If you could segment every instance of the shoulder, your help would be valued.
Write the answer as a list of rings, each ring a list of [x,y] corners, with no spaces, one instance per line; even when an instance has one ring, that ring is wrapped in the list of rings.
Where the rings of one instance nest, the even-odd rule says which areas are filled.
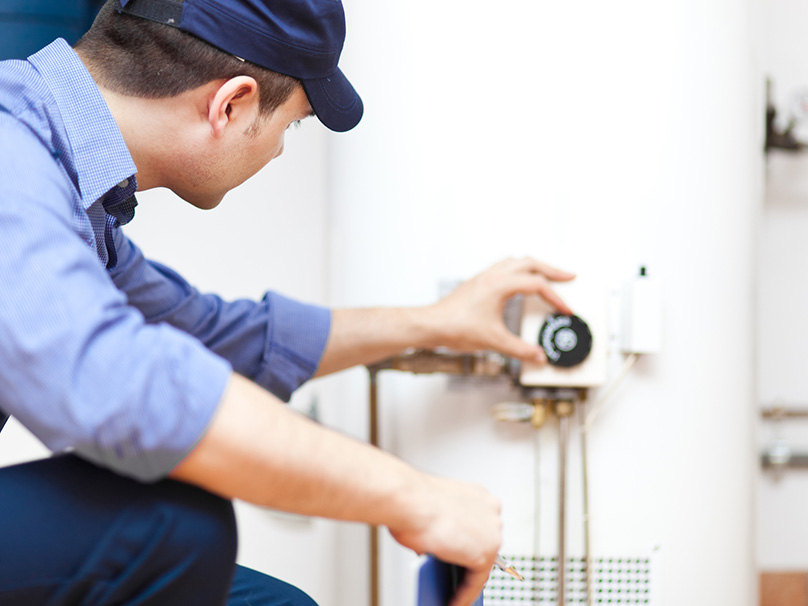
[[[29,62],[16,60],[0,61],[0,115],[7,113],[26,126],[38,139],[47,140],[51,138],[51,126],[47,114],[46,107],[53,102],[51,94],[39,75]],[[6,134],[3,129],[0,133]]]
[[[0,147],[0,169],[9,180],[0,181],[1,186],[22,181],[31,173],[54,170],[58,173],[59,154],[49,145],[47,139],[29,125],[25,121],[6,112],[0,111],[0,139],[3,143]],[[29,181],[27,185],[34,185]]]
[[[42,203],[64,209],[66,201],[72,207],[70,182],[59,165],[58,153],[49,146],[46,140],[28,125],[16,117],[0,110],[0,200],[5,210],[9,210],[11,206],[35,199]]]

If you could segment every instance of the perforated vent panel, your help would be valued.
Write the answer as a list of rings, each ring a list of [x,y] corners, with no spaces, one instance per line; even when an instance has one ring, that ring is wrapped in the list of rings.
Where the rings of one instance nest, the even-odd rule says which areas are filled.
[[[654,558],[650,556],[629,558],[597,558],[593,560],[594,573],[591,590],[591,605],[658,605],[653,572]],[[526,579],[522,582],[495,568],[484,594],[484,603],[488,606],[522,603],[558,604],[558,563],[555,557],[529,557],[503,555]],[[586,564],[583,558],[569,558],[566,563],[565,594],[565,604],[587,604]]]

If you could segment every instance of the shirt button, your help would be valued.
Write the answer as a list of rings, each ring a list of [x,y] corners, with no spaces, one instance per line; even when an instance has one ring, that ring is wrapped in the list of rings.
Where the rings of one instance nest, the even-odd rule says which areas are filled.
[[[119,183],[118,186],[118,187],[123,189],[124,188],[128,187],[129,183],[129,179],[125,179]]]

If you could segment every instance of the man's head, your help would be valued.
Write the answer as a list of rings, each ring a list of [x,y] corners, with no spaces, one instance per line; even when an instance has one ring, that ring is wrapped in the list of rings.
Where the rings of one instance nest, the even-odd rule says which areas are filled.
[[[345,36],[344,14],[340,0],[109,0],[91,29],[78,46],[92,61],[115,48],[118,53],[117,60],[127,56],[125,65],[117,64],[108,76],[117,86],[113,88],[144,91],[142,96],[173,95],[183,82],[189,82],[205,73],[214,75],[210,79],[228,77],[232,72],[249,74],[261,83],[254,67],[290,77],[301,83],[316,115],[331,130],[342,132],[353,128],[362,117],[363,107],[361,100],[338,66]],[[193,38],[209,43],[207,51],[171,31],[189,33]],[[125,72],[134,66],[137,80],[131,84],[120,86],[133,74]],[[228,57],[214,59],[216,48]],[[215,60],[214,69],[205,70],[205,64]],[[271,99],[262,102],[263,110],[271,105]],[[121,15],[137,16],[136,21],[128,20]],[[164,67],[174,73],[164,75],[160,70]],[[154,28],[153,22],[170,27],[166,28]],[[184,78],[180,72],[188,72],[190,77]],[[232,60],[242,64],[240,71]]]
[[[255,79],[259,90],[259,108],[262,115],[267,115],[288,99],[298,82],[292,78],[239,59],[177,29],[116,12],[113,7],[114,2],[108,2],[101,10],[92,27],[76,45],[76,49],[92,67],[93,74],[100,85],[118,94],[145,99],[162,99],[174,97],[215,80],[226,80],[243,75]]]
[[[211,208],[229,191],[283,151],[283,133],[290,123],[315,113],[327,127],[339,131],[351,129],[362,116],[361,100],[336,66],[344,37],[344,18],[339,0],[109,0],[76,48],[105,94],[138,166],[138,181],[142,189],[165,185],[196,206]]]

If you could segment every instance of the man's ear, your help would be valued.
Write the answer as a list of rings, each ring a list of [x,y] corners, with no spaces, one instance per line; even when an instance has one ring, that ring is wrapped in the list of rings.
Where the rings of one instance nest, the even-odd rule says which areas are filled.
[[[236,76],[225,81],[215,90],[208,107],[208,119],[215,137],[219,137],[223,135],[227,126],[232,125],[241,125],[243,131],[252,124],[258,114],[259,91],[257,82],[254,78],[247,76]]]

